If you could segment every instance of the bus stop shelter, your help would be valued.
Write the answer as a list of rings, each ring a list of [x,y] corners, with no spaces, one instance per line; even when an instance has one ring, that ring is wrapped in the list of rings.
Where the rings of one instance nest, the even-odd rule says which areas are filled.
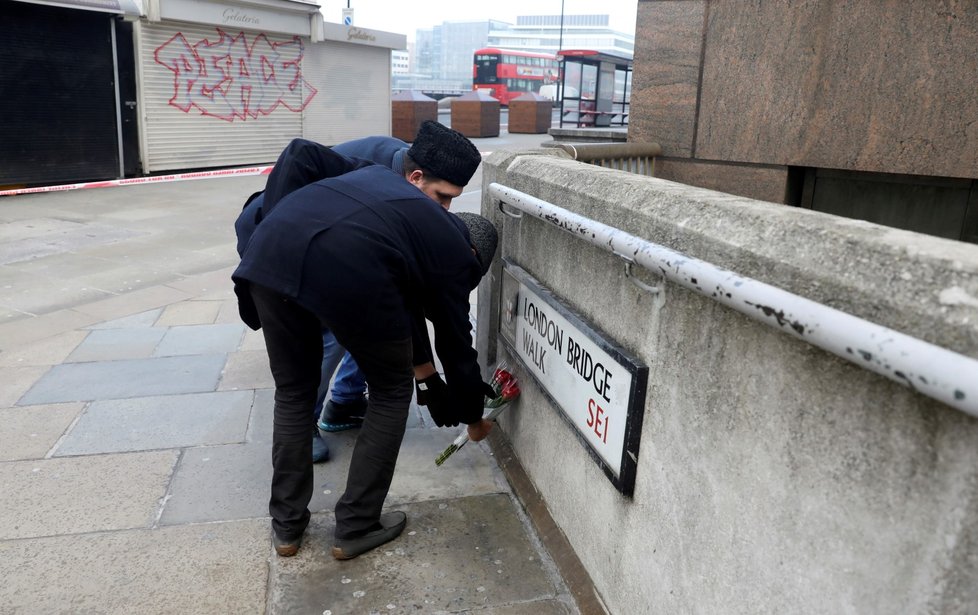
[[[561,80],[560,126],[594,127],[627,126],[631,89],[632,59],[592,50],[561,50],[558,54],[561,66]]]

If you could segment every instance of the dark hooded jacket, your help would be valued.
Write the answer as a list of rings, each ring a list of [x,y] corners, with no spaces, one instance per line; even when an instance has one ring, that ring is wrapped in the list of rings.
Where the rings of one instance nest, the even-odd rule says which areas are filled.
[[[322,159],[333,178],[317,181],[264,206],[263,219],[244,246],[241,263],[232,276],[243,320],[253,328],[261,327],[246,287],[256,283],[286,296],[319,317],[341,343],[347,335],[380,342],[413,338],[416,365],[432,360],[423,319],[431,320],[435,333],[436,349],[453,395],[478,395],[478,400],[458,400],[458,408],[469,408],[481,415],[482,381],[476,353],[472,345],[468,298],[481,279],[481,266],[473,253],[467,229],[462,222],[390,169],[376,165],[366,166],[327,150]],[[465,422],[478,421],[478,416],[458,417]]]

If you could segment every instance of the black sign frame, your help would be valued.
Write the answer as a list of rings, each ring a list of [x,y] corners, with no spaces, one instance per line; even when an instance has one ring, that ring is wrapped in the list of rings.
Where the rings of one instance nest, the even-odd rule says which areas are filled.
[[[645,408],[649,370],[648,366],[617,343],[597,327],[588,323],[577,311],[563,303],[557,296],[528,272],[508,259],[503,258],[503,280],[508,273],[517,282],[523,284],[589,339],[607,353],[628,371],[632,377],[626,408],[626,421],[622,455],[617,471],[609,466],[574,423],[569,415],[547,390],[546,386],[528,369],[510,337],[504,334],[502,320],[507,311],[504,281],[500,286],[500,310],[499,337],[511,355],[523,365],[525,373],[531,376],[550,403],[559,409],[559,414],[591,457],[599,466],[609,480],[621,494],[629,497],[633,495]]]

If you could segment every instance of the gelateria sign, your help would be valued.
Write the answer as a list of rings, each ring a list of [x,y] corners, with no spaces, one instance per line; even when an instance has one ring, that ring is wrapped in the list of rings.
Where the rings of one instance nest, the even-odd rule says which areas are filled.
[[[586,322],[518,266],[506,262],[503,274],[500,334],[502,338],[561,412],[587,450],[619,491],[627,495],[633,491],[644,408],[648,368],[608,337]]]

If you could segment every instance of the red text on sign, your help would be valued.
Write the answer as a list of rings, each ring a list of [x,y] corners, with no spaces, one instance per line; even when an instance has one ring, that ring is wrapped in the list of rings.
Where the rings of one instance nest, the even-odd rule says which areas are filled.
[[[605,410],[596,403],[593,398],[588,401],[588,418],[586,423],[588,427],[592,428],[594,432],[602,442],[606,443],[609,423],[609,418],[605,414]]]

